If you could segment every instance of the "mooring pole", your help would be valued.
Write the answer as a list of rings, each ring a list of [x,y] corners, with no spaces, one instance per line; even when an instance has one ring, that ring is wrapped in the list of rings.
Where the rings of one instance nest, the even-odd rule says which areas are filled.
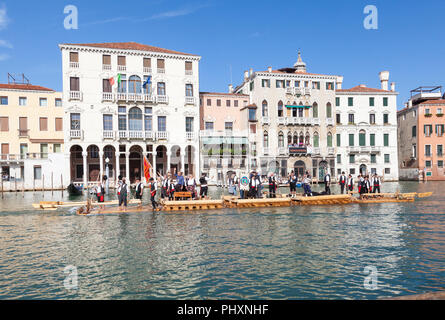
[[[63,190],[64,192],[63,187],[63,176],[61,173],[61,183],[62,197],[63,199]]]
[[[54,185],[53,187],[53,172],[51,172],[51,192],[53,198]]]
[[[43,173],[42,178],[42,191],[43,197],[44,199],[45,186],[44,181],[45,183],[45,177]]]

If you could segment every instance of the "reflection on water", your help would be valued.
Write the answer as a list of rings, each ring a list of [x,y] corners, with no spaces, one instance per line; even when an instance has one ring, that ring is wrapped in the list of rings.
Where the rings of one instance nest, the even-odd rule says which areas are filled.
[[[424,183],[385,183],[385,191],[418,192],[436,191],[433,197],[412,203],[396,203],[368,205],[324,206],[254,209],[229,209],[188,213],[137,213],[82,217],[76,216],[67,209],[55,212],[38,212],[29,207],[32,202],[60,200],[60,193],[52,198],[50,194],[6,194],[0,206],[0,298],[73,299],[142,299],[151,298],[228,299],[341,299],[376,298],[441,290],[445,290],[445,202],[440,191],[441,183]],[[78,267],[79,281],[78,289],[69,291],[63,287],[64,269],[68,264]],[[365,266],[375,266],[378,271],[378,289],[374,291],[364,289]],[[219,196],[220,190],[213,189],[213,197]]]

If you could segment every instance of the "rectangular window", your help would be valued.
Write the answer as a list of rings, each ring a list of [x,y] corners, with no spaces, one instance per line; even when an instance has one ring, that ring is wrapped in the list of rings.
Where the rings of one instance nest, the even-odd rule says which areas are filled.
[[[352,124],[356,123],[354,121],[354,114],[350,113],[349,115],[348,113],[348,124]]]
[[[79,62],[79,59],[78,52],[70,52],[69,56],[70,58],[70,62]]]
[[[205,122],[205,130],[212,131],[214,130],[214,123],[212,122]]]
[[[255,121],[256,119],[256,110],[254,109],[249,109],[249,121]]]
[[[337,147],[341,146],[341,134],[337,134],[336,137],[336,143]]]
[[[270,80],[268,79],[262,79],[262,87],[266,87],[270,88]]]
[[[70,91],[74,91],[76,92],[80,91],[80,82],[79,77],[70,77]]]
[[[375,134],[370,134],[370,146],[375,146]]]
[[[385,174],[390,174],[391,172],[390,168],[385,168]]]
[[[412,126],[412,137],[416,137],[417,135],[417,127],[416,126]]]
[[[353,97],[349,97],[348,100],[348,106],[353,106]]]
[[[228,131],[232,131],[233,129],[233,122],[225,122],[225,130]]]
[[[373,107],[375,104],[375,98],[373,97],[369,97],[369,106]]]
[[[34,180],[41,180],[42,173],[41,170],[41,166],[34,166]]]
[[[238,100],[234,100],[234,107],[238,107]]]
[[[211,106],[211,99],[207,99],[207,106]]]
[[[231,105],[231,101],[230,100],[226,100],[226,107],[230,107]]]
[[[251,81],[249,85],[250,89],[250,91],[253,91],[254,87],[254,81]]]
[[[146,68],[151,68],[151,58],[143,58],[143,67]]]
[[[165,132],[167,128],[166,127],[166,117],[164,116],[158,116],[158,131],[163,132]]]
[[[336,103],[335,102],[336,106],[340,106],[340,97],[336,97],[335,99]]]
[[[439,168],[443,168],[443,160],[439,160],[437,164],[437,165]]]
[[[55,118],[55,131],[63,131],[63,118]]]
[[[42,107],[46,107],[47,105],[47,98],[40,98],[39,101],[39,105]]]
[[[376,163],[376,154],[371,154],[371,163],[374,164]]]
[[[40,117],[39,120],[39,130],[42,131],[48,131],[48,118],[44,117]]]
[[[78,113],[73,113],[70,115],[71,125],[71,130],[80,130],[80,114]]]
[[[166,90],[165,83],[163,82],[158,82],[157,87],[157,94],[160,96],[165,96],[166,94]]]
[[[354,134],[349,134],[349,146],[354,146]]]
[[[19,135],[22,136],[27,136],[28,132],[27,119],[27,117],[20,117],[19,120]]]
[[[103,117],[103,130],[108,131],[112,131],[113,129],[113,122],[112,115],[106,114],[104,114]]]
[[[284,80],[276,80],[276,88],[284,88]]]
[[[40,150],[41,158],[47,158],[48,154],[48,144],[44,143],[46,144],[40,144]]]
[[[341,154],[337,154],[337,164],[341,164]]]
[[[341,124],[341,115],[340,114],[336,114],[336,124]]]
[[[25,159],[25,157],[28,152],[28,146],[25,142],[24,144],[20,144],[20,151],[21,159]]]
[[[354,164],[355,162],[355,155],[350,155],[349,158],[349,162],[350,164]]]
[[[386,163],[390,163],[390,154],[384,154],[384,162]]]
[[[443,145],[437,145],[437,156],[443,156]]]
[[[61,144],[53,144],[53,152],[56,153],[61,153]]]
[[[425,145],[425,156],[431,156],[431,145]]]
[[[19,97],[19,105],[22,106],[26,106],[27,104],[27,98],[25,97]]]
[[[157,68],[160,69],[165,69],[165,60],[163,59],[157,59]]]
[[[118,56],[118,66],[126,66],[126,57],[124,56]]]
[[[103,92],[106,93],[111,93],[112,91],[112,87],[110,83],[109,79],[103,79]]]
[[[319,90],[320,88],[320,82],[318,82],[314,81],[313,83],[312,81],[312,89],[316,89]]]
[[[435,130],[436,128],[436,134],[438,137],[442,137],[444,132],[444,124],[437,124]]]
[[[121,115],[123,114],[119,115],[118,116],[118,130],[121,131],[126,131],[127,129],[127,119],[126,115]]]
[[[387,114],[383,114],[383,122],[384,124],[388,124],[389,122],[389,115]]]
[[[384,146],[389,146],[389,134],[384,134]]]
[[[193,85],[191,84],[186,84],[186,88],[185,86],[186,92],[186,96],[189,97],[193,97]]]
[[[193,132],[193,124],[194,118],[192,117],[186,117],[186,132]]]
[[[151,114],[147,114],[147,111],[144,117],[144,123],[145,131],[150,131],[154,130],[152,128],[152,116]]]
[[[369,117],[370,121],[369,119],[370,124],[375,124],[375,114],[370,114]]]
[[[388,97],[383,97],[383,106],[388,106]]]
[[[217,106],[220,107],[221,105],[221,99],[217,99]]]
[[[188,71],[192,71],[192,62],[190,61],[186,61],[185,64],[185,70]]]
[[[0,104],[3,105],[8,105],[8,97],[4,96],[1,96],[0,99]]]
[[[326,85],[326,90],[334,90],[334,83],[332,82],[327,82]]]
[[[365,146],[366,144],[366,134],[364,133],[359,133],[359,146]]]
[[[430,137],[432,133],[432,125],[424,125],[424,133],[426,137]]]
[[[58,98],[56,98],[55,101],[55,106],[57,107],[61,107],[62,105],[62,99]]]
[[[300,87],[300,81],[295,81],[294,84],[295,87],[298,88]]]
[[[425,162],[425,167],[430,168],[431,168],[431,162],[432,161],[428,160],[426,161]]]
[[[111,55],[103,55],[102,58],[103,65],[105,65],[110,66],[111,64]]]
[[[9,131],[9,118],[7,117],[0,117],[0,130],[1,132],[5,132]]]

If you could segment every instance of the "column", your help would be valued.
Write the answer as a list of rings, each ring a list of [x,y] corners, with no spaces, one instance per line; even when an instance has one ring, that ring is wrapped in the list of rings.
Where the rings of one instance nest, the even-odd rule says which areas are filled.
[[[130,154],[129,152],[125,152],[125,156],[126,170],[126,175],[125,175],[127,183],[128,185],[130,182],[130,169],[129,158]]]
[[[119,164],[120,158],[120,152],[116,151],[115,152],[115,179],[117,182],[118,177],[120,174],[120,162]]]
[[[155,178],[156,180],[157,174],[157,162],[156,160],[157,152],[155,151],[152,152],[153,164],[153,178]]]
[[[170,171],[170,153],[171,153],[169,149],[167,147],[166,156],[166,165],[165,174],[168,174]]]
[[[194,169],[193,173],[196,178],[199,178],[201,175],[200,161],[199,148],[198,146],[198,148],[194,148],[195,150],[194,158],[193,161]]]
[[[181,171],[183,174],[184,176],[185,172],[185,159],[186,161],[185,148],[184,150],[184,155],[181,154],[180,156],[181,164]]]
[[[103,169],[104,161],[103,159],[104,153],[103,151],[99,151],[100,170],[100,176],[99,181],[103,181],[102,180],[104,173],[104,167]]]
[[[83,182],[84,188],[87,188],[88,184],[87,169],[87,157],[88,153],[85,151],[82,152],[83,160]]]

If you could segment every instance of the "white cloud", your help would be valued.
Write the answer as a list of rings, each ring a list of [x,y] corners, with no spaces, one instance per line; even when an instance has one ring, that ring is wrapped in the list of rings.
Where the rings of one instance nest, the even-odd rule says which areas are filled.
[[[186,8],[175,10],[168,11],[153,15],[148,18],[143,20],[165,19],[168,18],[173,18],[175,17],[188,15],[193,13],[201,9],[210,6],[207,4],[202,4],[197,6]]]
[[[5,29],[9,22],[9,17],[8,19],[7,14],[6,8],[4,4],[3,4],[1,5],[0,6],[0,30]]]
[[[0,47],[3,47],[11,49],[13,48],[13,46],[10,42],[6,40],[1,40],[0,38]]]
[[[6,54],[0,54],[0,61],[2,61],[6,60],[10,58],[10,56]]]
[[[93,25],[104,24],[109,23],[116,22],[124,20],[125,20],[129,19],[125,17],[114,17],[116,18],[112,18],[101,20],[90,22],[83,24],[83,26]]]

